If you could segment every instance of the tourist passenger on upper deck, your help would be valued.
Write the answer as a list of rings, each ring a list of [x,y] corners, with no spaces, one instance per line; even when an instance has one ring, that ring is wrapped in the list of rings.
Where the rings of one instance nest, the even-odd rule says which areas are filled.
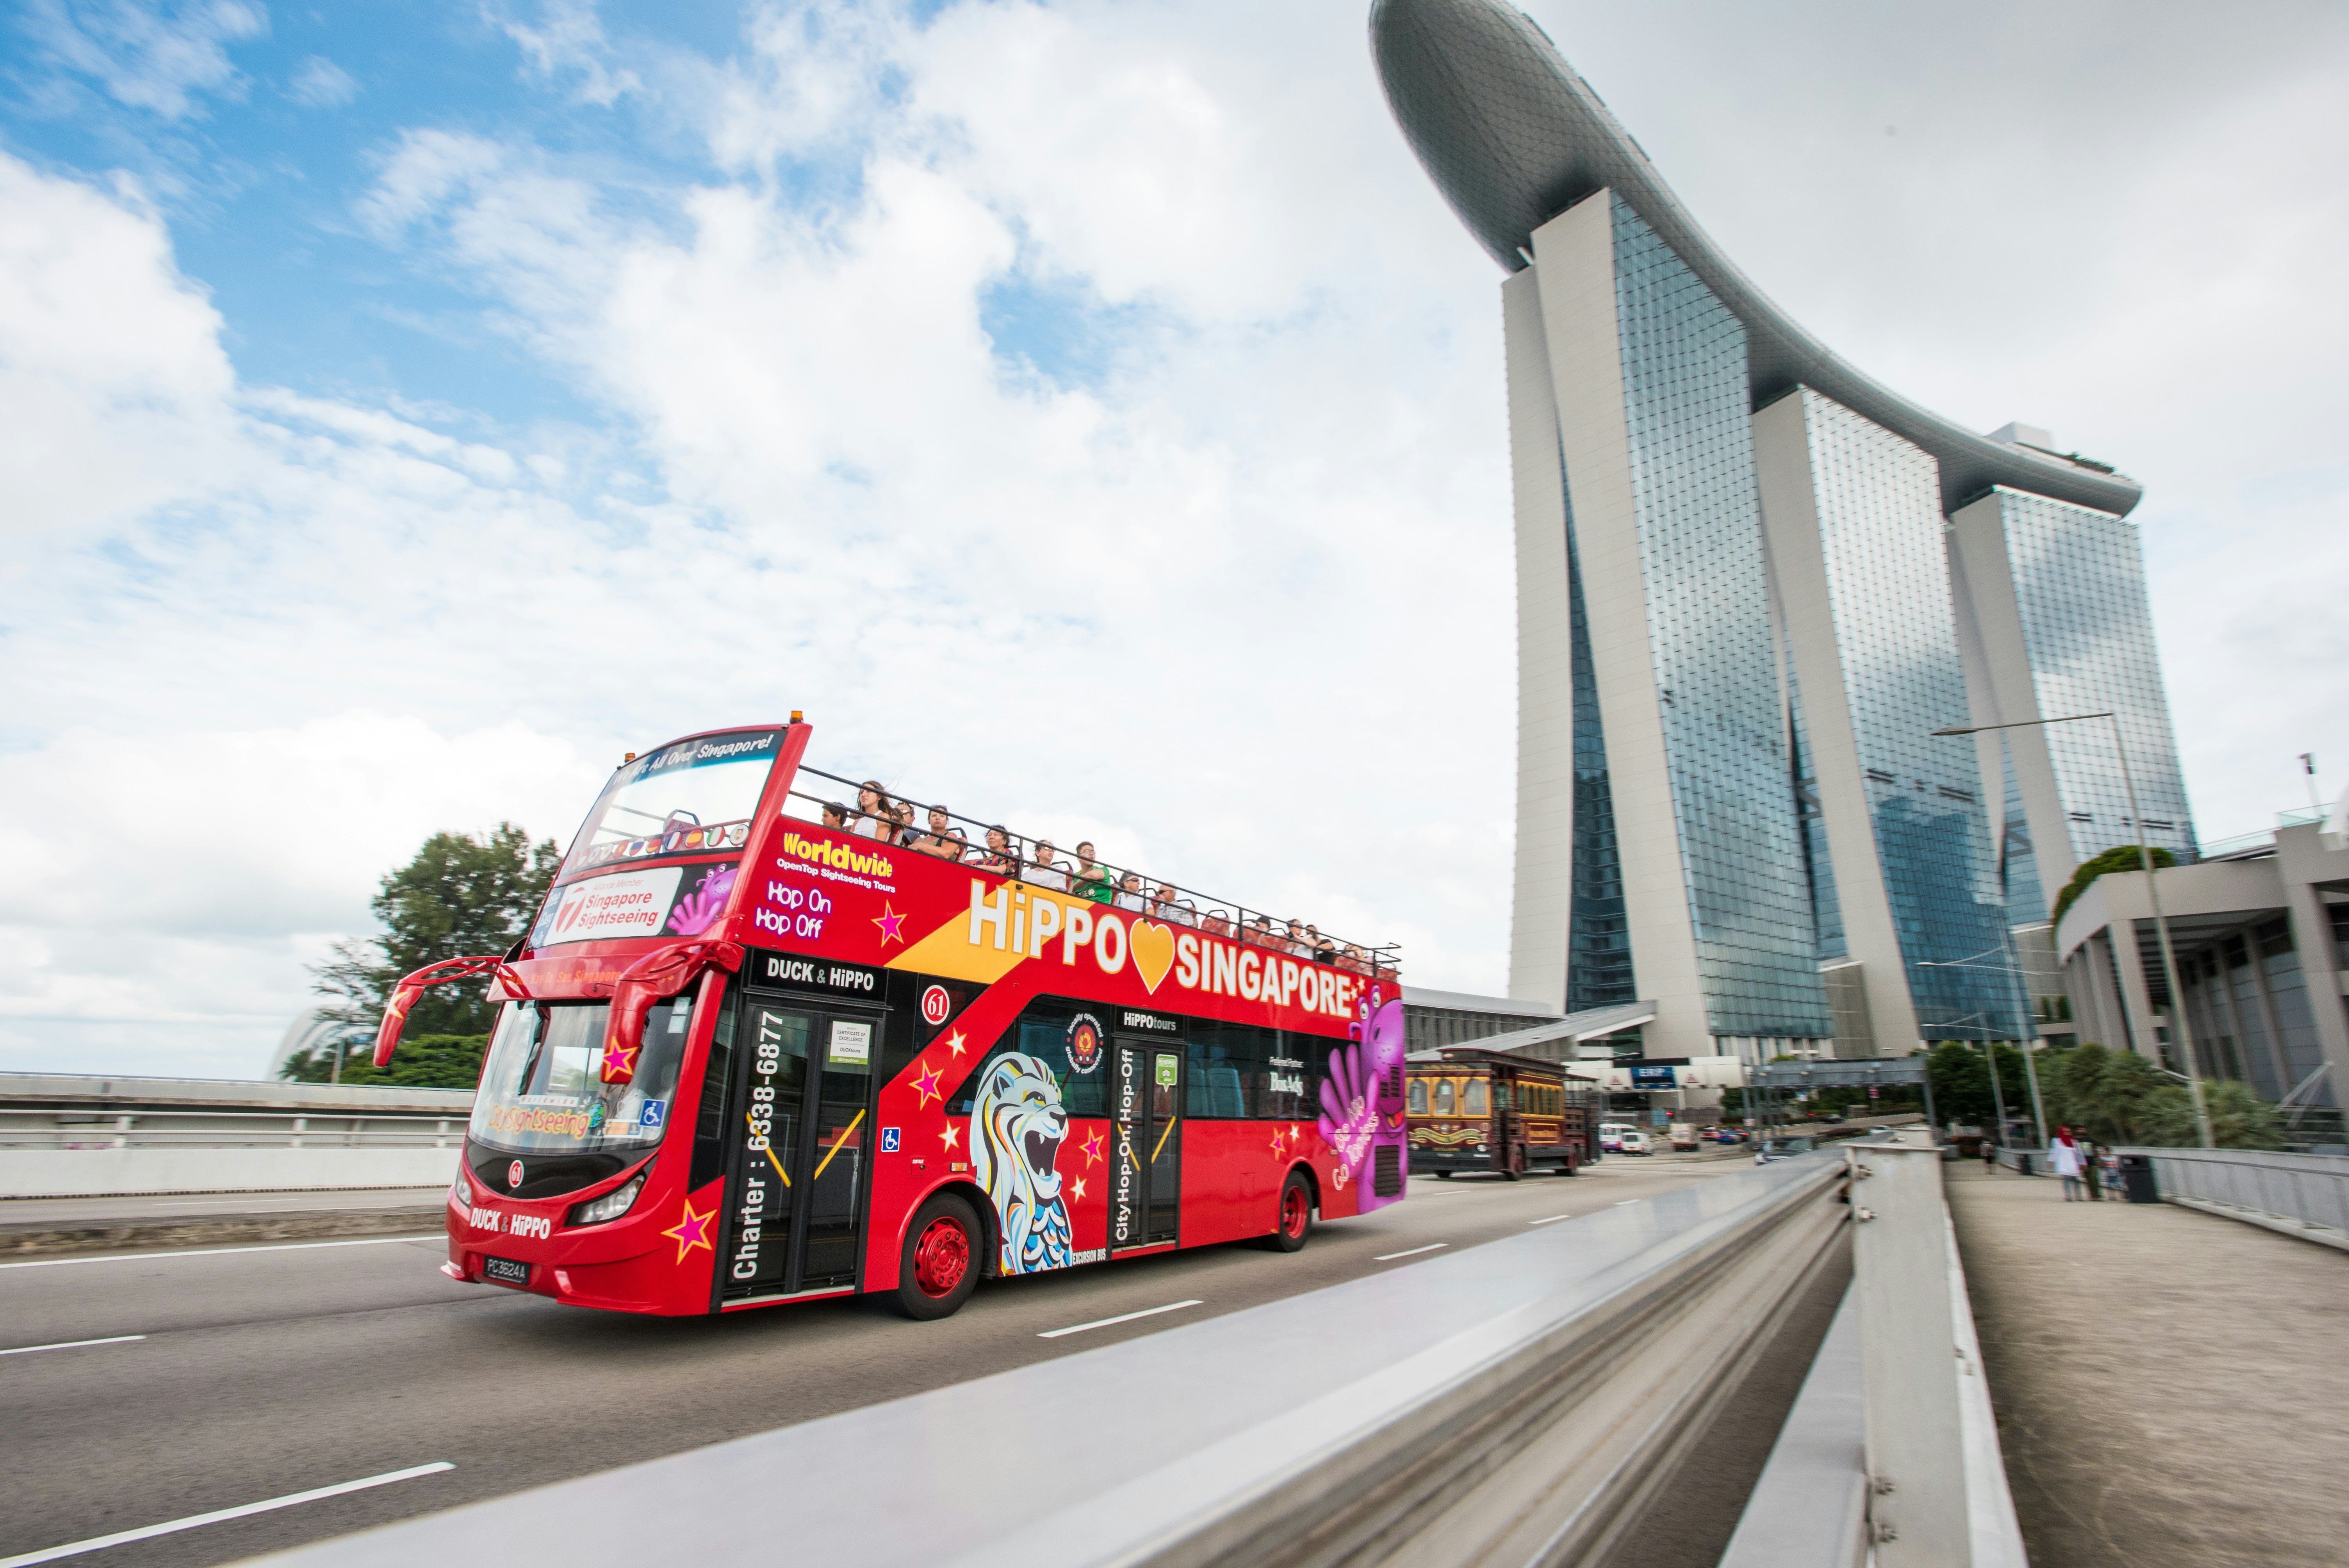
[[[826,828],[847,830],[849,813],[846,805],[835,802],[825,802],[822,807],[822,825]]]
[[[1173,923],[1189,926],[1197,924],[1195,912],[1186,900],[1182,899],[1172,884],[1160,884],[1153,902],[1153,912],[1157,918]]]
[[[885,843],[894,842],[897,825],[891,800],[883,786],[876,780],[868,779],[859,787],[858,813],[851,830],[858,835],[874,839]]]
[[[915,809],[911,801],[898,800],[894,805],[891,814],[896,829],[892,842],[911,848],[918,836],[914,826]]]
[[[1330,965],[1338,956],[1335,943],[1322,936],[1314,924],[1309,923],[1305,929],[1306,936],[1314,962]]]
[[[952,826],[950,810],[939,804],[927,808],[927,833],[912,841],[911,847],[920,851],[948,860],[961,860],[968,849],[967,840],[960,830]]]
[[[1147,902],[1143,887],[1141,874],[1137,872],[1129,871],[1123,872],[1113,902],[1118,908],[1136,912],[1145,912]]]
[[[1341,956],[1338,961],[1338,966],[1350,973],[1366,975],[1371,972],[1367,956],[1359,945],[1348,943]]]
[[[1009,836],[1006,829],[998,824],[987,830],[985,850],[972,851],[965,857],[967,862],[992,874],[1009,877],[1016,874],[1019,868],[1018,859],[1011,850]]]
[[[1020,872],[1020,880],[1033,885],[1060,892],[1067,892],[1069,888],[1069,871],[1067,863],[1057,859],[1054,847],[1050,841],[1039,840],[1034,842],[1029,863]]]
[[[1076,863],[1071,881],[1070,891],[1096,903],[1109,903],[1113,895],[1108,868],[1099,864],[1094,858],[1095,846],[1091,841],[1078,842],[1075,848]]]
[[[1291,918],[1287,923],[1284,948],[1291,955],[1300,957],[1310,957],[1312,950],[1306,938],[1306,929],[1300,921]]]
[[[1259,914],[1246,922],[1240,933],[1243,942],[1277,950],[1278,944],[1268,917]]]

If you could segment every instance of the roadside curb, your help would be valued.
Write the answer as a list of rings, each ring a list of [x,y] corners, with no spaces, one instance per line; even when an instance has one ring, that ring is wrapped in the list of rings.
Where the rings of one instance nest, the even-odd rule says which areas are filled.
[[[440,1205],[425,1208],[320,1211],[288,1213],[210,1215],[181,1220],[80,1223],[31,1222],[0,1224],[0,1259],[47,1254],[305,1240],[326,1237],[437,1233],[441,1223]]]

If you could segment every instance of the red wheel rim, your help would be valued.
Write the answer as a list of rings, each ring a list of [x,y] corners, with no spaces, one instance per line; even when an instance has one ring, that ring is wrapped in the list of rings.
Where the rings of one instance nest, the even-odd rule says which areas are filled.
[[[969,1264],[969,1241],[964,1228],[952,1218],[941,1217],[932,1222],[916,1243],[914,1264],[916,1282],[924,1294],[937,1299],[951,1294],[964,1279]]]
[[[1284,1233],[1291,1236],[1303,1235],[1307,1225],[1309,1205],[1303,1187],[1290,1186],[1283,1196],[1282,1226]]]

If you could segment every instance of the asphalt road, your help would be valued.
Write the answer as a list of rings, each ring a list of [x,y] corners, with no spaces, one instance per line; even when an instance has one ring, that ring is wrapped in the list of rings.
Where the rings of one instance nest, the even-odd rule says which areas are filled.
[[[0,1265],[0,1568],[57,1547],[439,1462],[448,1470],[67,1557],[106,1567],[217,1563],[897,1398],[1395,1268],[1745,1168],[1744,1161],[1611,1160],[1579,1177],[1413,1179],[1408,1202],[1371,1216],[1323,1224],[1296,1255],[1237,1243],[983,1284],[953,1319],[917,1325],[852,1299],[685,1321],[598,1314],[440,1275],[440,1236],[141,1254],[88,1254]],[[585,1529],[657,1528],[659,1500],[621,1498]],[[1046,1338],[1047,1333],[1194,1300],[1197,1305]],[[799,1501],[778,1477],[778,1529]]]

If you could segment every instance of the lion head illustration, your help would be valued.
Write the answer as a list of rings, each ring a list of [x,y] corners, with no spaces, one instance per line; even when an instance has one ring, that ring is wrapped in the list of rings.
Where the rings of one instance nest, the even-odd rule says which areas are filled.
[[[1066,1133],[1068,1119],[1056,1083],[1045,1063],[1031,1056],[1015,1052],[995,1058],[984,1071],[974,1099],[969,1137],[976,1174],[998,1212],[1001,1229],[1000,1273],[1028,1273],[1069,1265],[1071,1228],[1056,1165],[1058,1149]]]

